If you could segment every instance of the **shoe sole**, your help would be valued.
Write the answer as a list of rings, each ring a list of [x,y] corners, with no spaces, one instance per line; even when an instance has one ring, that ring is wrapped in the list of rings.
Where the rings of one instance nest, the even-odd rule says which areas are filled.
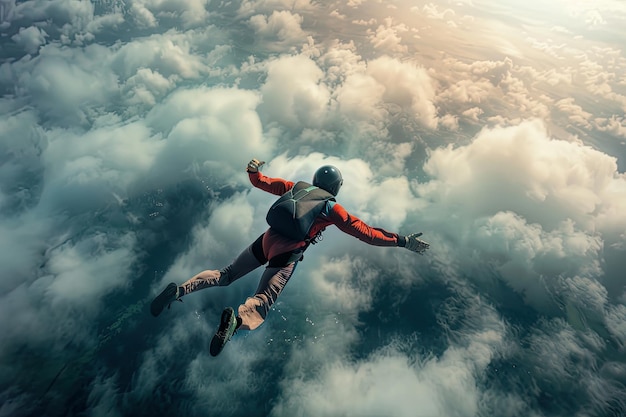
[[[236,321],[234,318],[235,314],[233,308],[227,307],[222,313],[220,325],[216,333],[213,337],[211,341],[210,348],[210,352],[211,356],[217,356],[223,349],[226,344],[230,339],[234,333],[236,325]],[[227,329],[229,329],[229,333],[226,338],[223,339],[217,335]]]
[[[155,318],[162,312],[166,305],[170,304],[171,302],[175,301],[177,289],[177,285],[174,283],[170,283],[152,302],[150,308],[151,313]]]

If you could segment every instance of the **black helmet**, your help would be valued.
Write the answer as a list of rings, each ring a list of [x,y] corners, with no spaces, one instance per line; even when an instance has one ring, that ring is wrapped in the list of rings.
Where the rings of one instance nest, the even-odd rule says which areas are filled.
[[[313,185],[314,185],[330,193],[335,196],[338,194],[340,188],[343,183],[343,179],[341,174],[339,170],[333,166],[327,165],[319,168],[315,173],[313,179]]]

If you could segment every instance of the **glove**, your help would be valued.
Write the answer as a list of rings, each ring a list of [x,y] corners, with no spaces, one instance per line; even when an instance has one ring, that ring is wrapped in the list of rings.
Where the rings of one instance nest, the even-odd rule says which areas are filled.
[[[258,172],[260,167],[264,164],[265,164],[265,161],[260,161],[256,159],[253,159],[248,163],[246,171],[250,173],[254,173]]]
[[[418,238],[422,235],[421,231],[420,233],[416,233],[405,236],[405,243],[404,247],[407,249],[417,253],[422,254],[429,248],[430,244]]]

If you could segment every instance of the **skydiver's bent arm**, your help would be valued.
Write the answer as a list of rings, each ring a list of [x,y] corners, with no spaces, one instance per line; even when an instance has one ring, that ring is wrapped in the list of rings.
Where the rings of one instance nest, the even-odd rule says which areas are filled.
[[[258,171],[256,172],[248,172],[249,178],[252,184],[256,187],[270,193],[277,195],[282,195],[292,188],[293,188],[294,184],[293,182],[285,180],[281,178],[271,178],[264,175]]]

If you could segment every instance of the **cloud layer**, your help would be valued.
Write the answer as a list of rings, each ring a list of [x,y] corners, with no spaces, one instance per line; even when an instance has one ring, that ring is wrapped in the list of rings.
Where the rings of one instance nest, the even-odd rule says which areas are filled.
[[[355,1],[324,4],[303,0],[214,2],[187,0],[92,3],[80,0],[25,1],[1,0],[0,5],[0,137],[0,359],[0,415],[186,415],[358,416],[521,416],[620,415],[626,407],[626,370],[621,360],[626,344],[626,292],[623,276],[626,241],[626,121],[626,61],[622,49],[626,8],[618,2],[507,5],[483,0],[430,3]],[[147,304],[168,281],[182,282],[202,269],[224,267],[267,227],[263,218],[274,197],[250,187],[243,168],[252,156],[266,161],[265,174],[306,181],[321,164],[337,165],[346,179],[338,199],[350,212],[373,225],[406,234],[421,231],[432,246],[424,258],[397,248],[373,248],[329,228],[322,243],[311,247],[267,321],[257,332],[237,334],[217,361],[209,356],[206,347],[224,305],[237,305],[255,290],[260,270],[230,286],[191,295],[155,320],[147,313]]]

